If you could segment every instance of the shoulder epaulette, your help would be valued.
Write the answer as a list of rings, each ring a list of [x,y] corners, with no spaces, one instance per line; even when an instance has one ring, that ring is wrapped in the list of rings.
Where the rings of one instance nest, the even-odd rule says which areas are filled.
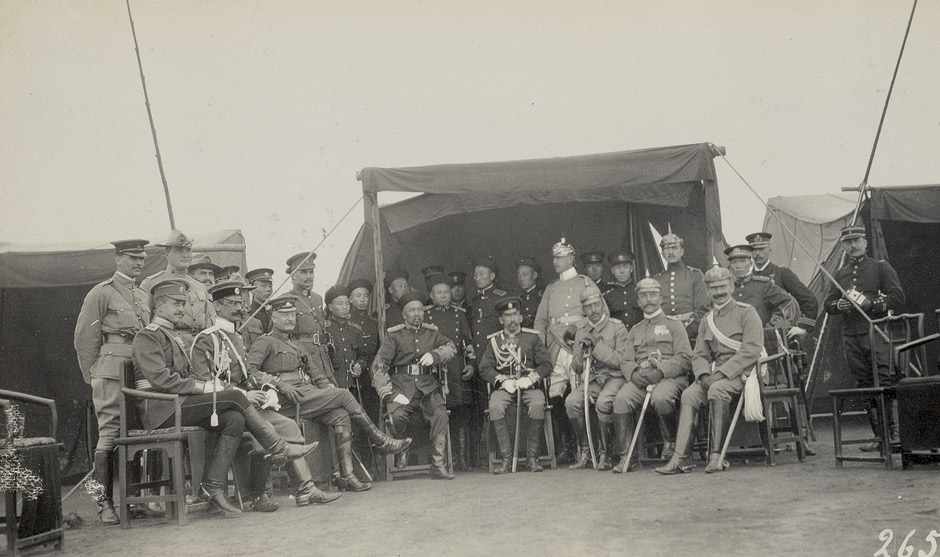
[[[493,288],[493,293],[498,296],[504,296],[508,294],[507,291],[497,288]]]
[[[453,304],[453,303],[449,306],[452,308],[464,313],[466,313],[466,309],[459,305]]]
[[[769,277],[762,275],[751,274],[750,280],[754,280],[760,282],[773,282],[773,280]]]
[[[501,333],[503,331],[497,331],[495,332],[490,334],[485,338],[490,339],[494,337],[495,337]]]
[[[98,286],[106,286],[112,283],[114,279],[113,276],[99,283],[98,282]],[[137,288],[136,286],[135,284],[135,288]]]
[[[145,327],[146,330],[153,331],[158,331],[160,327],[159,326],[159,325],[155,323],[151,323],[146,326]]]
[[[689,271],[694,272],[703,273],[703,271],[697,267],[686,265],[686,267]]]
[[[434,308],[434,306],[433,304],[429,304],[424,306],[424,311],[429,311]]]
[[[623,325],[623,323],[620,319],[612,317],[608,317],[609,322],[615,323]]]
[[[523,327],[521,329],[522,331],[534,334],[541,336],[541,333],[537,330],[529,328]]]
[[[391,327],[387,328],[387,332],[390,333],[396,332],[401,330],[404,329],[405,325],[403,324],[399,324]]]
[[[422,323],[422,327],[431,330],[437,331],[438,329],[439,328],[435,325],[430,323]]]
[[[670,315],[666,315],[665,317],[670,320],[676,321],[681,323],[682,320],[675,316]]]
[[[752,308],[753,306],[747,303],[735,300],[735,303],[740,307],[748,308]]]

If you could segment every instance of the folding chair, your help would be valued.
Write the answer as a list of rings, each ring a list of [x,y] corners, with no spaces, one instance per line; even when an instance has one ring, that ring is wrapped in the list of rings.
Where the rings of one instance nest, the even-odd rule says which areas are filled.
[[[63,446],[54,439],[57,429],[57,412],[54,400],[12,391],[0,390],[0,408],[4,409],[10,406],[11,401],[46,407],[50,414],[50,424],[48,436],[40,437],[15,437],[12,431],[0,444],[0,449],[12,449],[17,456],[41,478],[44,484],[44,491],[34,500],[22,499],[22,509],[18,516],[18,496],[16,491],[6,491],[4,495],[4,519],[8,554],[14,556],[19,555],[20,550],[40,545],[52,543],[57,551],[64,550],[64,536],[61,499],[61,480],[57,456]]]
[[[869,342],[871,342],[873,387],[834,389],[829,392],[833,405],[833,437],[835,452],[834,456],[837,467],[842,467],[845,461],[864,462],[881,462],[888,469],[893,469],[892,452],[900,452],[900,445],[890,441],[889,415],[891,401],[895,399],[896,391],[894,386],[881,386],[879,378],[875,351],[879,344],[883,344],[887,353],[890,374],[906,376],[912,367],[912,358],[921,358],[922,366],[926,359],[925,352],[922,345],[918,345],[920,353],[912,347],[903,352],[904,358],[899,360],[898,348],[914,340],[923,338],[924,313],[891,315],[872,321],[869,327]],[[876,411],[880,421],[881,437],[870,437],[858,439],[843,439],[842,424],[842,415],[847,400],[868,400],[874,400]],[[879,441],[881,445],[879,456],[851,455],[843,455],[844,446],[869,443]],[[886,333],[888,339],[883,339],[875,328],[876,326]]]

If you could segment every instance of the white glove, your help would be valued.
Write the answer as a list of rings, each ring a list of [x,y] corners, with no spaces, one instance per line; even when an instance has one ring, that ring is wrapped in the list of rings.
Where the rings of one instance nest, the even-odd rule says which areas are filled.
[[[356,362],[351,366],[350,373],[353,377],[360,377],[362,373],[362,366],[360,362]]]
[[[419,363],[420,365],[425,367],[430,366],[434,364],[434,356],[429,352],[426,353],[420,358]]]
[[[202,393],[207,394],[214,392],[220,392],[224,390],[224,386],[219,379],[212,379],[214,380],[204,382]]]
[[[521,378],[516,381],[516,385],[519,389],[524,390],[529,388],[533,385],[533,381],[527,376]]]
[[[787,339],[791,339],[795,337],[801,337],[807,334],[806,330],[802,328],[797,326],[793,326],[788,330],[787,335]]]
[[[501,384],[501,388],[505,390],[510,394],[514,394],[517,388],[516,381],[512,379],[508,379]]]

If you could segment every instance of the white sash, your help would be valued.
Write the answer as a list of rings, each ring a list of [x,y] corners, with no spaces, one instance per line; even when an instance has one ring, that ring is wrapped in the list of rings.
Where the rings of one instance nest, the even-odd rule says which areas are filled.
[[[745,375],[744,400],[744,414],[747,422],[763,422],[765,418],[761,401],[759,380],[766,382],[768,375],[767,364],[759,364],[758,373],[748,373],[752,368],[744,371]],[[720,331],[714,321],[714,312],[709,312],[706,317],[706,321],[710,329],[719,343],[735,351],[740,351],[742,343],[727,336]],[[762,359],[767,356],[766,350],[762,346],[761,355]]]

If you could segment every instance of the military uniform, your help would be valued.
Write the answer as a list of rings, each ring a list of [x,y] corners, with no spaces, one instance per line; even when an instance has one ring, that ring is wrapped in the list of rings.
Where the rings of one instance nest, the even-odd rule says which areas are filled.
[[[466,273],[459,271],[453,271],[448,273],[449,283],[452,289],[452,302],[467,311],[469,311],[469,304],[465,294]],[[462,290],[459,299],[453,292],[454,287],[458,287]]]
[[[446,306],[430,305],[425,307],[425,322],[436,326],[441,333],[454,342],[457,353],[456,357],[449,361],[447,367],[448,392],[447,397],[447,405],[451,408],[463,406],[472,403],[470,388],[462,378],[466,361],[464,347],[469,345],[471,341],[471,334],[465,311],[459,305],[450,304]]]
[[[584,386],[582,377],[584,360],[580,355],[576,355],[572,364],[572,371],[578,379],[579,383],[564,400],[567,416],[571,420],[583,449],[588,446],[586,436],[584,398],[584,388],[589,390],[589,398],[593,399],[600,426],[601,453],[598,469],[609,468],[607,458],[610,449],[617,449],[610,446],[610,436],[607,428],[612,422],[614,399],[625,382],[621,367],[626,350],[627,334],[626,327],[618,320],[605,315],[596,323],[592,323],[586,318],[578,324],[574,345],[576,350],[587,343],[591,344],[591,373],[588,384]]]
[[[297,298],[296,305],[296,326],[293,332],[292,337],[299,347],[303,349],[309,359],[307,372],[313,382],[320,386],[324,385],[323,380],[336,385],[336,381],[329,353],[329,345],[331,341],[325,327],[325,316],[322,297],[315,292],[299,288],[294,288],[291,294]]]
[[[794,303],[792,297],[784,290],[775,284],[772,279],[751,273],[740,279],[736,279],[735,284],[734,298],[739,302],[753,306],[759,315],[764,326],[775,328],[788,328],[796,324],[796,314],[787,306]]]
[[[496,309],[496,305],[505,299],[510,293],[492,284],[484,288],[476,288],[469,302],[470,309],[469,317],[472,333],[472,342],[475,354],[482,354],[485,349],[488,335],[499,330],[500,326]]]
[[[637,305],[637,299],[635,290],[636,286],[633,280],[625,284],[614,281],[605,282],[601,290],[605,300],[610,310],[611,317],[619,320],[629,329],[643,319],[642,311]]]
[[[173,279],[185,280],[188,284],[187,305],[185,310],[185,316],[181,324],[175,329],[188,349],[191,345],[196,333],[214,324],[216,317],[215,310],[209,300],[207,289],[203,284],[188,275],[179,275],[167,269],[143,279],[141,289],[148,293],[154,285],[166,280]]]
[[[131,365],[133,336],[151,320],[147,294],[137,286],[133,278],[117,271],[112,277],[94,286],[86,295],[77,319],[74,334],[74,347],[83,378],[91,387],[98,428],[98,440],[95,449],[95,462],[96,478],[105,488],[108,502],[112,490],[111,461],[115,438],[119,437],[121,388],[124,384],[124,373]],[[114,242],[116,253],[141,259],[145,257],[145,239]],[[118,522],[109,503],[101,500],[98,513],[105,513],[101,521],[111,524]]]
[[[444,455],[447,443],[448,417],[439,381],[433,367],[420,366],[419,361],[425,354],[431,354],[434,366],[446,365],[457,353],[454,343],[433,325],[423,323],[418,328],[402,324],[389,328],[372,365],[373,384],[381,397],[391,397],[387,403],[388,416],[394,432],[398,435],[404,434],[412,424],[421,421],[429,422],[432,447],[432,477],[447,479],[454,477],[446,471]],[[421,301],[411,293],[402,298],[405,305]],[[395,400],[399,394],[408,399],[406,403]]]
[[[654,277],[662,286],[663,290],[662,295],[663,299],[662,310],[668,316],[677,317],[686,327],[686,331],[692,343],[698,331],[700,318],[708,311],[709,301],[703,271],[679,261],[668,265],[667,269]]]
[[[531,471],[542,471],[538,461],[538,453],[546,402],[544,393],[537,383],[551,374],[551,364],[547,350],[537,331],[522,327],[515,336],[504,330],[488,335],[488,343],[480,362],[481,378],[491,384],[493,389],[489,399],[489,416],[494,427],[503,459],[502,471],[506,471],[514,457],[509,439],[509,431],[505,420],[507,408],[516,403],[517,396],[502,387],[505,380],[517,381],[524,376],[534,383],[521,391],[519,397],[526,407],[529,420],[526,453]],[[520,308],[520,299],[504,301],[500,306],[502,311]],[[518,413],[522,408],[515,408]]]
[[[535,318],[538,308],[544,293],[544,288],[537,284],[524,291],[520,290],[518,296],[521,302],[521,311],[523,319],[522,326],[528,328],[534,327]]]

